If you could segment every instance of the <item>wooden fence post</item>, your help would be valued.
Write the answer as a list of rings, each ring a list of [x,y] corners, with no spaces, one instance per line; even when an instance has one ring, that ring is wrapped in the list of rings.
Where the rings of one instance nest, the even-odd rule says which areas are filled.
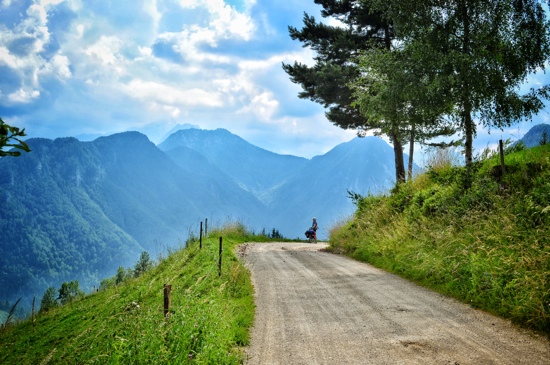
[[[222,237],[220,237],[219,240],[219,260],[218,264],[219,270],[219,276],[221,276],[222,270],[222,251],[223,253],[222,244]]]
[[[500,159],[502,172],[502,176],[504,176],[506,171],[505,170],[504,156],[503,141],[501,140],[499,140],[499,145]]]
[[[208,220],[209,219],[205,218],[205,236],[207,236],[207,232]]]
[[[169,284],[165,284],[164,287],[164,314],[165,318],[167,318],[170,310],[171,302],[171,285]]]
[[[203,224],[201,220],[200,225],[200,237],[199,241],[200,245],[199,248],[202,249],[202,239],[203,233],[202,235],[203,231]]]

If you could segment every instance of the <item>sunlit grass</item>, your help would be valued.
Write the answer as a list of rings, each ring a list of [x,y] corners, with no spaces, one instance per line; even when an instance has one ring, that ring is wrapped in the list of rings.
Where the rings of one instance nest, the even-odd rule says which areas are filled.
[[[213,229],[204,240],[200,250],[198,241],[190,241],[185,249],[180,249],[161,259],[155,267],[138,278],[131,278],[121,285],[111,287],[38,316],[34,325],[28,321],[9,327],[0,334],[0,364],[122,364],[240,364],[243,360],[242,347],[248,344],[250,327],[254,317],[253,289],[250,279],[250,273],[235,256],[235,246],[248,240],[256,241],[262,238],[251,234],[238,222],[222,227]],[[170,313],[164,317],[164,284],[172,285]],[[219,237],[223,238],[223,255],[221,276],[218,270]]]
[[[478,164],[470,189],[462,188],[464,169],[439,162],[437,170],[431,170],[405,185],[388,197],[366,197],[359,202],[357,214],[348,222],[331,231],[329,249],[366,261],[471,304],[535,329],[550,333],[550,146],[541,146],[530,150],[522,151],[506,156],[507,174],[503,177],[492,175],[500,161],[495,157]]]

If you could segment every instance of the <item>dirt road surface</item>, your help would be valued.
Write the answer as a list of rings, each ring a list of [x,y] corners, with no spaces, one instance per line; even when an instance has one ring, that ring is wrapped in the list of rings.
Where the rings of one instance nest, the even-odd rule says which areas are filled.
[[[255,323],[252,332],[251,344],[247,351],[248,365],[295,364],[423,364],[479,365],[488,364],[543,364],[550,365],[550,343],[547,338],[517,328],[508,322],[418,286],[391,274],[345,257],[319,251],[325,244],[277,243],[262,243],[241,246],[242,258],[251,270],[257,305]]]

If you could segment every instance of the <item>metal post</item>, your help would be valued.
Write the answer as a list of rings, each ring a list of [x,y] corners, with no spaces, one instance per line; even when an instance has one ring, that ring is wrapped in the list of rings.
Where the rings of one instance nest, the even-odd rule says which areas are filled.
[[[220,237],[219,240],[219,261],[218,265],[219,269],[219,276],[221,276],[222,270],[222,251],[223,253],[222,244],[222,237]]]
[[[205,218],[205,236],[207,236],[207,232],[208,220],[209,219]]]
[[[200,225],[200,235],[199,244],[200,244],[199,248],[202,249],[202,244],[203,228],[203,224],[201,220]]]

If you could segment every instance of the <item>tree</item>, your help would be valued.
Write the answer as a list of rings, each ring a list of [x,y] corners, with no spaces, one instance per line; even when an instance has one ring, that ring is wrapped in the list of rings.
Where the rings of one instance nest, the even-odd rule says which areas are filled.
[[[117,284],[123,283],[126,279],[126,270],[122,267],[120,265],[117,271],[115,282]]]
[[[41,300],[40,308],[39,312],[46,312],[53,308],[57,307],[58,305],[57,301],[56,300],[56,292],[55,288],[51,287],[49,287],[45,292]]]
[[[548,135],[546,130],[543,130],[541,136],[541,138],[539,142],[539,145],[546,145],[548,142]]]
[[[362,114],[371,121],[377,121],[383,131],[398,125],[399,133],[408,136],[410,147],[409,151],[408,178],[412,178],[414,143],[418,142],[429,145],[435,144],[427,142],[437,136],[452,136],[456,131],[449,122],[442,117],[450,108],[442,97],[441,93],[435,93],[425,82],[426,77],[411,58],[409,54],[397,44],[392,50],[382,49],[372,49],[360,55],[358,65],[360,72],[360,76],[349,84],[353,92],[354,104],[358,106]]]
[[[283,63],[283,68],[289,75],[293,82],[301,85],[303,89],[298,96],[321,104],[328,109],[325,116],[334,124],[345,129],[356,129],[359,135],[364,135],[365,131],[381,128],[377,121],[365,118],[357,107],[352,106],[353,101],[352,92],[348,84],[359,76],[359,72],[356,59],[360,52],[376,48],[390,49],[393,38],[393,25],[383,19],[380,12],[375,12],[366,4],[358,0],[313,0],[324,7],[321,13],[323,17],[332,17],[342,22],[345,27],[327,25],[316,21],[314,17],[304,14],[304,28],[300,30],[289,26],[289,32],[292,39],[302,41],[305,47],[309,47],[318,53],[315,58],[316,64],[312,67],[296,62],[292,65]],[[390,137],[394,149],[396,176],[397,182],[404,181],[405,175],[403,157],[403,137],[397,125],[391,125],[383,131]]]
[[[13,148],[25,151],[26,152],[30,152],[28,145],[23,141],[18,138],[26,136],[24,129],[20,130],[19,128],[11,126],[7,124],[0,118],[0,157],[7,156],[20,156],[21,152],[19,151],[12,151],[11,149]],[[4,148],[10,149],[5,151]]]
[[[402,39],[418,65],[424,66],[428,86],[441,91],[452,108],[449,115],[463,133],[466,165],[471,166],[473,159],[473,139],[476,133],[475,117],[483,125],[489,128],[504,128],[524,118],[530,118],[543,107],[543,100],[550,97],[550,88],[546,86],[536,89],[532,88],[528,93],[521,95],[520,88],[530,73],[543,68],[550,55],[550,26],[540,3],[536,0],[467,0],[435,1],[413,0],[409,1],[391,0],[364,0],[366,4],[382,12],[394,22],[398,35]],[[434,66],[439,72],[437,80],[429,77]]]
[[[135,266],[134,273],[134,275],[136,278],[140,276],[147,271],[152,267],[152,261],[151,261],[149,253],[147,251],[143,251],[141,254],[139,259]]]
[[[69,282],[63,282],[59,290],[59,294],[57,299],[64,305],[72,301],[76,298],[80,296],[84,295],[84,292],[80,290],[79,283],[77,280]]]
[[[270,237],[276,239],[280,239],[284,238],[277,229],[273,228]]]

